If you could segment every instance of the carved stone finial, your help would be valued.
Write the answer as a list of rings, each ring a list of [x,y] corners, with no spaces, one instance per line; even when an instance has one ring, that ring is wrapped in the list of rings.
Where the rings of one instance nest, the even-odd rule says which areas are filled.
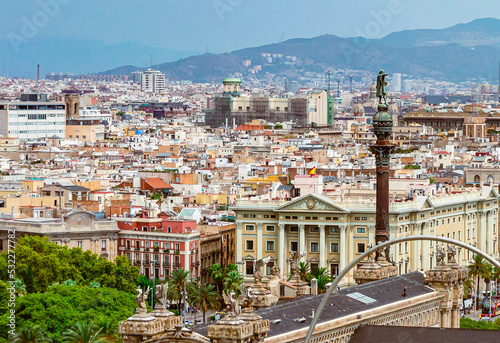
[[[448,254],[447,255],[448,259],[448,263],[456,263],[456,249],[455,245],[448,245],[448,249],[447,250]]]
[[[444,246],[440,246],[442,247],[437,247],[436,252],[436,261],[438,266],[444,266],[445,264],[445,257],[446,255]]]

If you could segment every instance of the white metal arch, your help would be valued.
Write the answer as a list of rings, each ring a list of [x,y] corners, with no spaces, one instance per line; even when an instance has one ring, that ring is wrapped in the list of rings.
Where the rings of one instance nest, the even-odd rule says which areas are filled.
[[[313,319],[309,328],[304,342],[309,343],[318,320],[329,298],[338,284],[347,273],[366,257],[375,253],[379,250],[388,246],[403,242],[423,240],[424,241],[436,241],[458,246],[459,246],[471,251],[476,254],[480,255],[493,265],[500,269],[500,262],[496,261],[493,257],[474,247],[459,241],[447,238],[427,235],[419,235],[413,236],[403,237],[388,241],[382,243],[373,247],[355,259],[339,273],[326,292],[321,302],[316,311]]]

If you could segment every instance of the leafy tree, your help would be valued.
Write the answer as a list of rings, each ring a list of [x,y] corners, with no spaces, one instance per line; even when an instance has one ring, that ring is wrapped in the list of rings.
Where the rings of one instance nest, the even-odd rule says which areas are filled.
[[[16,299],[16,326],[21,327],[27,327],[38,326],[45,331],[48,337],[56,342],[66,342],[63,338],[63,333],[70,328],[71,323],[86,321],[93,321],[99,318],[104,317],[117,322],[122,321],[133,315],[136,305],[134,294],[103,287],[97,288],[75,285],[76,286],[57,285],[52,287],[45,293],[32,293]],[[5,311],[0,314],[0,337],[7,338],[7,331],[8,315]]]
[[[26,287],[20,279],[16,278],[15,277],[14,284],[16,296],[16,297],[20,297],[26,294]]]
[[[202,311],[203,315],[203,323],[206,323],[206,310],[213,310],[218,308],[220,304],[219,301],[219,294],[215,289],[214,285],[200,283],[202,284],[194,283],[194,282],[189,284],[189,296],[190,302],[192,307],[198,308]]]
[[[494,322],[478,321],[473,320],[469,318],[461,318],[460,323],[460,328],[463,329],[469,329],[490,330],[500,330],[500,319],[496,319]]]
[[[472,277],[477,277],[476,292],[477,297],[479,297],[479,287],[480,279],[484,277],[487,272],[488,266],[487,268],[487,263],[483,258],[482,256],[478,255],[474,255],[472,263],[468,265],[468,273],[469,277],[474,278]]]
[[[151,194],[150,199],[159,201],[161,202],[163,197],[162,196],[160,193],[155,192]]]
[[[31,326],[29,327],[22,327],[11,337],[10,341],[13,343],[40,343],[47,342],[44,331],[40,327],[36,326]]]
[[[227,275],[229,273],[233,271],[238,271],[238,266],[234,264],[229,264],[228,266],[224,267],[220,264],[214,264],[209,268],[210,275],[213,281],[216,284],[220,297],[224,291],[224,279]]]
[[[241,292],[241,286],[243,282],[243,278],[237,270],[234,270],[227,273],[223,280],[224,288],[224,292],[229,293],[233,290],[236,294],[236,296],[239,296]]]
[[[92,282],[98,282],[104,287],[114,288],[128,292],[134,292],[139,278],[139,271],[137,267],[131,265],[128,259],[124,256],[119,256],[112,262],[89,251],[83,251],[79,248],[68,249],[51,242],[46,238],[35,236],[26,236],[19,239],[16,249],[16,272],[22,282],[30,285],[28,292],[30,293],[47,291],[51,285],[64,282],[69,279],[73,280],[80,285],[88,285]],[[7,253],[0,254],[0,280],[7,281]]]
[[[92,343],[105,342],[105,337],[104,339],[101,333],[101,329],[97,329],[91,321],[85,322],[78,322],[74,325],[64,333],[64,341],[71,343]]]
[[[491,279],[492,281],[494,270],[493,272],[493,267],[490,263],[486,262],[486,265],[483,276],[486,286],[486,292],[490,292],[490,291]]]
[[[28,267],[28,269],[27,274],[25,279],[26,289],[27,293],[34,293],[35,290],[33,282],[33,272],[31,263]]]
[[[183,297],[182,293],[187,285],[189,281],[189,276],[190,272],[186,270],[178,268],[174,270],[169,277],[168,281],[169,285],[167,296],[170,299],[178,301],[178,311],[181,312],[181,302]]]

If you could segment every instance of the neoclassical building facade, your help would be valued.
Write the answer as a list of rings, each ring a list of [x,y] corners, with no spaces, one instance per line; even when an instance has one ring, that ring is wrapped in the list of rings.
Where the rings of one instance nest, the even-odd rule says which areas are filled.
[[[320,194],[312,193],[289,201],[239,200],[233,208],[236,213],[236,262],[242,265],[242,272],[249,281],[253,271],[253,264],[255,259],[270,257],[270,262],[267,267],[268,275],[273,264],[279,266],[282,278],[289,274],[290,251],[306,251],[303,261],[309,262],[311,268],[324,267],[334,276],[341,271],[347,264],[366,250],[369,244],[375,244],[375,202],[352,202],[345,198],[341,203]],[[494,187],[469,188],[454,194],[431,197],[419,196],[413,200],[400,202],[391,202],[389,219],[390,237],[395,238],[413,235],[434,235],[455,239],[476,247],[493,256],[498,258],[498,207],[499,195]],[[391,248],[391,260],[395,262],[400,274],[416,270],[428,270],[436,265],[436,243],[416,241],[396,245]],[[464,249],[458,249],[457,262],[465,267],[473,255]],[[344,283],[353,281],[351,273]]]

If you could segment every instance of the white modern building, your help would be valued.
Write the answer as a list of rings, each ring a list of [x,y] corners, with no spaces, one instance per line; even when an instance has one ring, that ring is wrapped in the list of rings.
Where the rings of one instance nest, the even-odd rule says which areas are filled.
[[[402,83],[401,74],[399,73],[394,73],[393,76],[393,91],[398,92],[400,92],[402,88]]]
[[[86,107],[81,107],[80,106],[78,119],[90,120],[94,120],[105,121],[109,124],[111,124],[112,120],[112,114],[110,113],[101,113],[100,109],[96,107],[84,106]]]
[[[148,69],[142,73],[141,78],[141,91],[144,92],[160,93],[164,91],[165,87],[165,75],[159,71],[150,69]]]
[[[65,134],[66,116],[64,103],[54,102],[32,101],[23,101],[17,102],[0,103],[0,135],[10,138],[15,137],[24,141],[56,136],[65,139]]]

